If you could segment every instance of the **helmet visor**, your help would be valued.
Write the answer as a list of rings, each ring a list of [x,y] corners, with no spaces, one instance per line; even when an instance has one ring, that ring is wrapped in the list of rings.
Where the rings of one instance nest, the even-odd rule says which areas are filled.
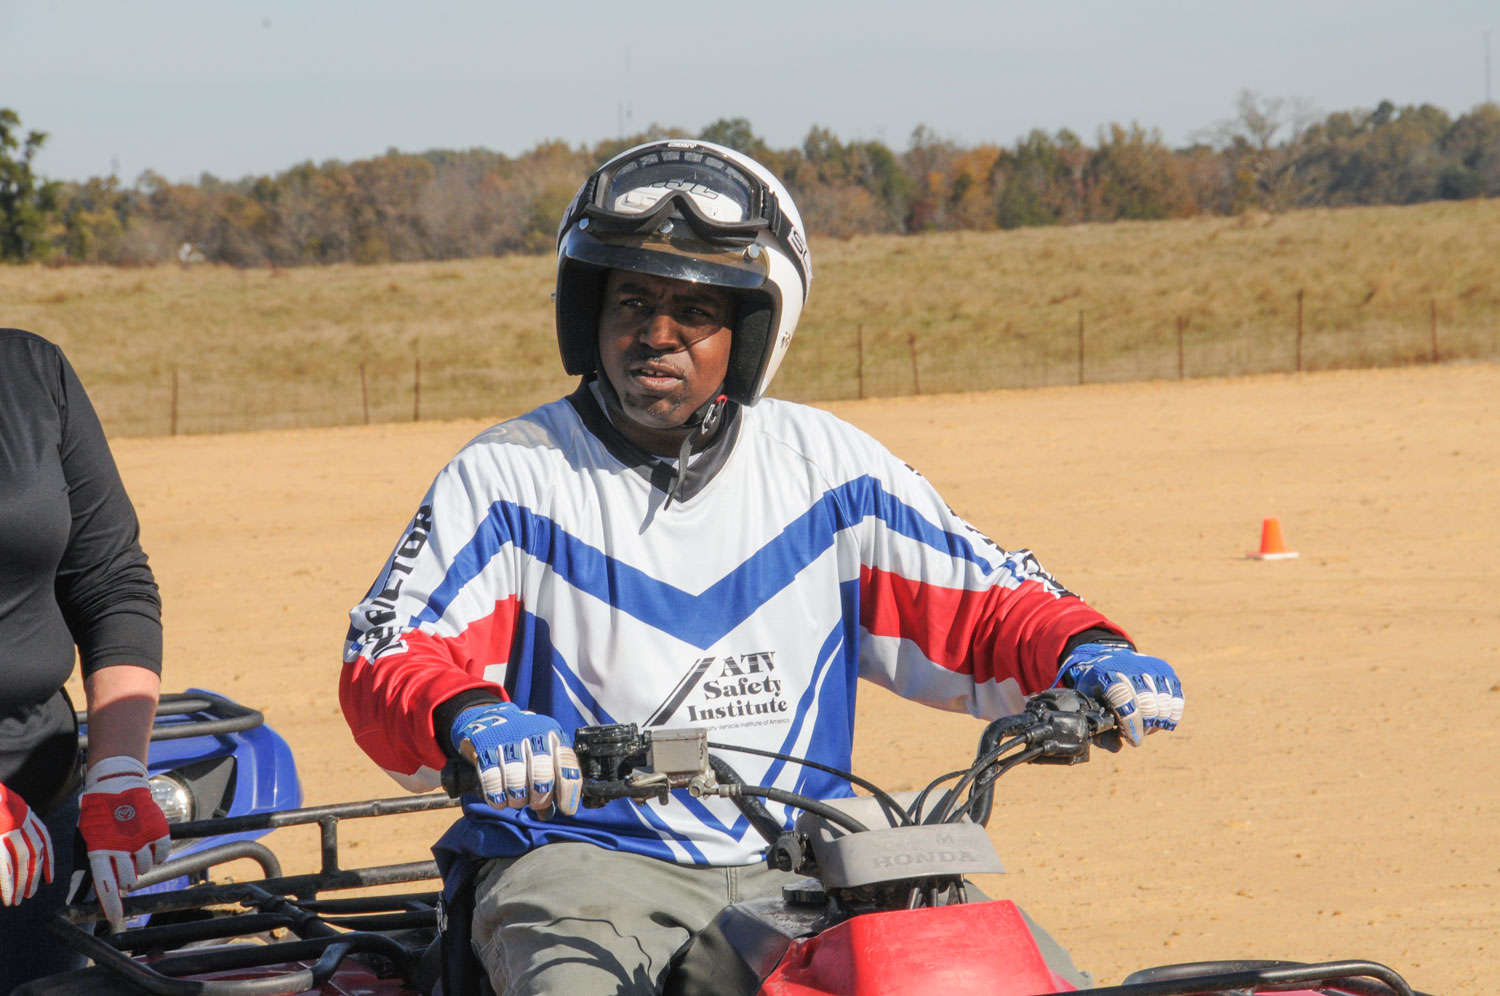
[[[679,237],[674,220],[663,221],[668,231],[611,231],[594,219],[585,218],[565,236],[562,251],[566,258],[602,269],[621,269],[649,273],[668,278],[744,290],[758,289],[767,285],[770,257],[757,245],[730,245],[700,241],[690,230]]]

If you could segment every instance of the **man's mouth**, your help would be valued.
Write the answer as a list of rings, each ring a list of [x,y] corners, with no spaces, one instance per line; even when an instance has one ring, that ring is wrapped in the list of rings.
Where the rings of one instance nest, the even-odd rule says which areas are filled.
[[[629,377],[640,387],[650,391],[666,391],[674,389],[683,379],[682,375],[673,368],[665,364],[650,362],[639,362],[628,365],[626,371]]]

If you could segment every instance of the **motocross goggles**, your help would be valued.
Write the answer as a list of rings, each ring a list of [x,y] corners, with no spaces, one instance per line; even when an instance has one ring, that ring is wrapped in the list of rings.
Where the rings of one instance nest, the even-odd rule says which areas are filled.
[[[692,142],[683,142],[680,148],[656,146],[614,163],[594,175],[580,193],[563,225],[564,232],[580,228],[601,240],[618,245],[629,245],[661,251],[665,242],[680,243],[684,252],[696,253],[723,265],[732,265],[736,255],[764,275],[766,265],[757,246],[765,235],[771,237],[798,269],[805,285],[807,276],[799,253],[792,248],[793,225],[781,210],[776,193],[755,176]]]

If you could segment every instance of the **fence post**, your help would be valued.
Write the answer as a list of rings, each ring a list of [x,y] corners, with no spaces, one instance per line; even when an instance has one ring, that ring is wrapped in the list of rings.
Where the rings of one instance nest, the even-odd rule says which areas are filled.
[[[909,333],[909,344],[913,378],[914,394],[921,394],[918,374],[917,353],[914,333]]]
[[[365,426],[370,424],[366,374],[366,365],[364,361],[360,361],[359,368],[363,415],[363,419]]]
[[[863,358],[863,328],[862,323],[857,326],[857,382],[858,398],[863,400],[865,396],[864,385]]]
[[[1303,336],[1304,290],[1299,289],[1297,293],[1297,328],[1296,351],[1296,369],[1299,374],[1303,370],[1302,353]]]
[[[1177,348],[1178,370],[1179,380],[1184,379],[1185,362],[1184,361],[1184,330],[1185,322],[1183,317],[1179,315],[1176,320],[1177,328]]]
[[[1435,297],[1430,298],[1430,321],[1431,343],[1431,362],[1436,365],[1439,361],[1438,341],[1437,334],[1437,315]]]
[[[1078,346],[1077,348],[1078,382],[1081,386],[1084,382],[1084,358],[1085,354],[1084,337],[1084,312],[1080,309],[1078,316]]]
[[[174,437],[177,433],[178,421],[179,387],[179,378],[178,371],[176,367],[172,368],[171,385],[170,414],[170,435]]]

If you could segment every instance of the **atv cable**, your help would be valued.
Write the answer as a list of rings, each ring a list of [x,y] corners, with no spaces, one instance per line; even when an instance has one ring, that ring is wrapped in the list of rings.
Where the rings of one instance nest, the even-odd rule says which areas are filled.
[[[820,816],[852,833],[868,832],[869,827],[847,813],[824,801],[773,787],[738,785],[722,785],[708,794],[734,799],[738,796],[750,796],[763,798],[796,807],[814,815]]]
[[[786,753],[709,741],[706,746],[710,749],[732,751],[775,759],[834,775],[866,791],[879,802],[888,819],[902,818],[900,825],[911,825],[909,813],[886,792],[868,780],[838,768]]]
[[[922,824],[926,822],[922,815],[928,796],[944,782],[962,777],[970,769],[959,769],[939,776],[931,781],[918,795],[906,812],[911,824]],[[939,799],[938,804],[939,808],[945,803],[949,795],[949,791],[945,790],[944,794]]]
[[[971,790],[968,800],[958,809],[950,813],[947,810],[962,792],[963,788],[975,783],[977,778],[988,769],[974,769],[955,787],[947,802],[947,806],[931,821],[937,823],[951,823],[959,821],[977,806],[987,803],[984,792],[977,794]],[[1044,753],[1043,748],[1035,747],[1002,761],[993,762],[996,769],[991,782],[1018,765],[1029,762]],[[988,812],[984,814],[987,821]]]
[[[774,844],[783,831],[781,823],[774,818],[757,797],[742,795],[733,798],[734,803],[768,844]],[[720,784],[731,784],[743,786],[743,780],[729,763],[716,756],[709,754],[708,758],[710,766]]]
[[[985,788],[1001,775],[1017,764],[1023,763],[1042,753],[1041,748],[1033,748],[1002,761],[1000,756],[1026,742],[1025,736],[1018,736],[1006,741],[978,758],[970,768],[958,773],[959,781],[948,790],[937,808],[922,821],[931,824],[950,822],[949,816],[953,802],[963,794],[964,790],[989,771],[992,766],[999,769],[986,780]],[[975,800],[971,792],[970,803],[966,803],[960,813],[967,811]]]

